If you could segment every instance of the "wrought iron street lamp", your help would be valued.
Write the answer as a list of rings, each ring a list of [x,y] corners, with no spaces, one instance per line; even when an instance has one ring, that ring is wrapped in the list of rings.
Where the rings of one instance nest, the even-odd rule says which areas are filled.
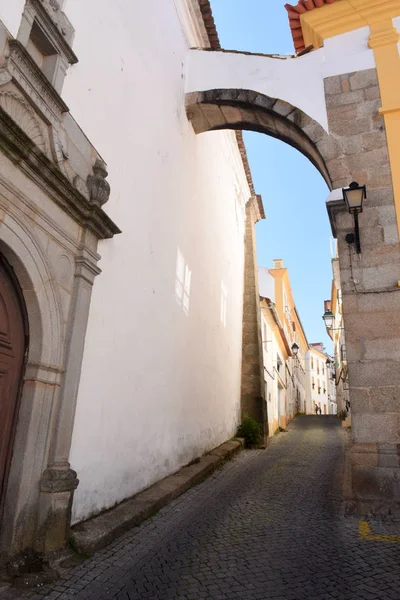
[[[298,355],[299,347],[296,343],[293,343],[292,347],[291,348],[292,354],[296,357]]]
[[[334,315],[331,310],[327,309],[322,317],[323,321],[324,320],[326,328],[328,329],[332,329],[333,327],[334,322],[335,318]]]
[[[335,317],[331,310],[327,309],[322,317],[325,323],[326,328],[330,331],[341,331],[345,328],[342,327],[336,328],[333,327],[335,321]]]
[[[354,220],[355,234],[347,234],[346,239],[347,243],[354,243],[355,240],[357,253],[361,253],[358,216],[363,210],[363,203],[366,198],[366,186],[361,186],[356,182],[351,182],[348,188],[343,188],[343,196],[348,208],[350,214],[353,214]]]

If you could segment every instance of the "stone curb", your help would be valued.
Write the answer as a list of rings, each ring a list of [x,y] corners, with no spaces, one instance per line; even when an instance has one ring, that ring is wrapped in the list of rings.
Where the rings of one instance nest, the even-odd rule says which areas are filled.
[[[214,472],[224,461],[228,460],[243,448],[243,440],[232,440],[226,442],[209,453],[200,458],[199,462],[182,468],[178,472],[163,479],[142,492],[105,512],[73,527],[71,531],[71,540],[76,551],[89,556],[102,549],[128,530],[138,525],[189,489],[201,482]]]

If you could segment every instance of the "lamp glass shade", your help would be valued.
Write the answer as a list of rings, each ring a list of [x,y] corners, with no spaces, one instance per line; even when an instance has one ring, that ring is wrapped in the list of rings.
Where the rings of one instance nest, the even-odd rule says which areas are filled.
[[[294,343],[291,348],[291,350],[294,356],[297,356],[299,350],[299,346],[295,343]]]
[[[331,329],[333,327],[334,321],[335,318],[333,314],[330,310],[326,310],[323,316],[322,317],[325,323],[325,326],[329,329]]]
[[[357,182],[352,182],[348,188],[343,188],[343,196],[347,205],[348,209],[350,213],[357,212],[362,212],[363,207],[363,203],[366,197],[366,186],[359,186]]]
[[[331,364],[331,361],[328,357],[326,361],[326,366],[329,368]]]

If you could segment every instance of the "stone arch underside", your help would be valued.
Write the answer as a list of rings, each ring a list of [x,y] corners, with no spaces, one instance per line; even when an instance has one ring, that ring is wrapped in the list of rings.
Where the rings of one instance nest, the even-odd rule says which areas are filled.
[[[186,94],[186,108],[188,117],[196,133],[223,129],[248,130],[263,133],[287,143],[305,155],[321,174],[330,189],[332,189],[332,180],[323,155],[323,149],[328,146],[327,141],[329,135],[321,125],[301,110],[289,103],[279,99],[273,98],[251,90],[227,89],[215,89],[206,91]]]

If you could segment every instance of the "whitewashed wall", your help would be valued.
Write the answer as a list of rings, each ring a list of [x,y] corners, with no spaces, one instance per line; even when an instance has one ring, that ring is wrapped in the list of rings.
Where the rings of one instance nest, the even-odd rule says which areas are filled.
[[[269,310],[265,308],[261,308],[261,328],[263,347],[264,380],[265,388],[265,395],[267,406],[267,410],[269,429],[269,434],[272,435],[277,427],[279,416],[278,393],[277,377],[275,371],[277,353],[279,352],[278,341],[277,343],[275,332],[269,325],[266,316]]]
[[[325,362],[327,357],[323,358],[317,351],[316,353],[311,347],[307,354],[307,362],[309,382],[308,383],[308,395],[307,402],[308,410],[311,414],[315,414],[313,401],[320,406],[323,414],[331,414],[331,408],[329,400],[330,387],[329,378]],[[320,384],[320,393],[318,393],[318,381]],[[314,390],[312,386],[313,377],[315,385]]]
[[[244,204],[250,194],[233,132],[219,132],[196,136],[186,117],[184,103],[185,72],[188,48],[173,0],[148,0],[144,3],[119,0],[110,7],[109,0],[68,0],[65,9],[76,30],[74,49],[80,62],[69,70],[62,94],[77,122],[108,163],[111,197],[106,209],[124,233],[100,245],[102,273],[95,282],[84,357],[70,461],[80,480],[73,506],[74,521],[81,520],[132,495],[234,435],[239,417],[242,315]]]

